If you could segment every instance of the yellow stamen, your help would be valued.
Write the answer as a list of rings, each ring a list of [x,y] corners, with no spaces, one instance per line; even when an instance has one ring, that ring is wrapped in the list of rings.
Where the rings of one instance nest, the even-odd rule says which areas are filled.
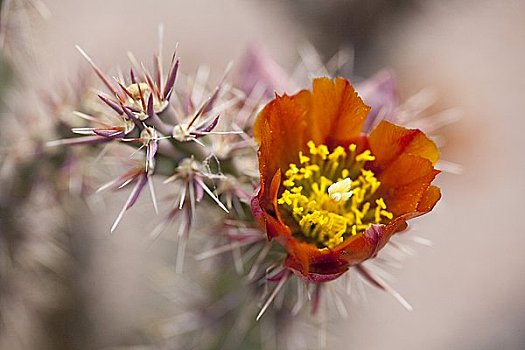
[[[304,156],[302,152],[299,152],[299,157],[301,165],[302,164],[306,163],[310,161],[310,158],[306,156]]]
[[[313,244],[320,248],[334,248],[349,237],[361,233],[373,224],[384,224],[394,217],[388,210],[383,198],[371,199],[381,184],[372,171],[363,169],[366,162],[376,160],[369,150],[356,155],[356,145],[352,144],[348,147],[348,152],[342,147],[338,146],[331,153],[326,145],[316,146],[313,141],[308,141],[307,146],[310,154],[299,153],[299,165],[291,163],[283,181],[284,190],[278,200],[278,204],[285,211],[289,213],[293,221],[289,223],[293,230],[296,238]]]
[[[368,150],[365,151],[357,156],[356,159],[357,162],[370,161],[376,160],[375,159],[375,157],[370,154],[372,153]]]

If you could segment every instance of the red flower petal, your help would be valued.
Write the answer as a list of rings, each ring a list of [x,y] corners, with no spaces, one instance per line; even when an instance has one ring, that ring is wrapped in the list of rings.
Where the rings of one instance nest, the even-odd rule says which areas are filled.
[[[376,255],[381,247],[382,238],[385,234],[386,225],[373,225],[361,234],[351,237],[335,249],[318,249],[308,243],[296,242],[289,250],[290,254],[285,262],[285,266],[304,279],[314,282],[324,282],[332,280],[338,277],[343,273],[348,270],[349,266],[358,264],[371,257]]]

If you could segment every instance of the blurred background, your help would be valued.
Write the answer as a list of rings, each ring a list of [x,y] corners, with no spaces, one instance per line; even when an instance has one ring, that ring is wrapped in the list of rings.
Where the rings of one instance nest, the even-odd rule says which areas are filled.
[[[219,77],[229,61],[240,62],[249,45],[263,47],[286,71],[293,71],[303,46],[312,45],[324,62],[342,49],[351,50],[352,64],[348,68],[355,79],[362,79],[386,67],[394,71],[403,101],[423,90],[434,96],[433,113],[452,108],[462,117],[439,132],[443,159],[461,165],[461,174],[443,172],[438,179],[444,197],[431,214],[415,222],[413,232],[434,242],[431,247],[419,246],[394,275],[393,285],[415,308],[409,313],[386,294],[369,287],[367,300],[351,304],[349,319],[333,321],[328,331],[327,349],[525,349],[525,325],[523,229],[525,158],[521,132],[525,129],[525,39],[525,1],[451,0],[446,2],[435,0],[241,0],[113,1],[2,0],[1,24],[2,66],[0,73],[2,162],[0,176],[0,349],[113,349],[137,346],[154,337],[137,330],[153,328],[158,314],[167,317],[178,312],[168,296],[153,290],[152,284],[168,280],[167,289],[191,294],[191,283],[182,277],[174,277],[168,263],[174,259],[168,244],[145,248],[142,238],[152,227],[142,227],[140,215],[127,217],[117,234],[109,236],[109,228],[125,196],[104,196],[90,208],[75,198],[62,199],[52,206],[49,199],[60,180],[45,190],[37,186],[50,171],[45,164],[33,163],[36,147],[28,147],[34,137],[41,137],[50,126],[36,100],[44,93],[78,88],[77,72],[88,66],[73,46],[80,45],[102,68],[127,67],[127,50],[148,61],[158,44],[157,33],[159,22],[164,24],[166,52],[171,52],[178,41],[183,72],[193,73],[201,63],[210,66],[214,77]],[[139,205],[139,212],[152,213],[147,203]],[[188,258],[190,272],[199,263]],[[68,79],[74,81],[69,88],[59,84]]]

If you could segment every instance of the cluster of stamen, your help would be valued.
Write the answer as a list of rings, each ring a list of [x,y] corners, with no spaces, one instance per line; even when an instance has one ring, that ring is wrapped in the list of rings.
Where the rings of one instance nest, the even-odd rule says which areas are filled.
[[[374,156],[368,150],[356,155],[356,144],[351,144],[346,151],[343,147],[338,146],[331,153],[326,145],[316,146],[311,140],[307,145],[309,149],[309,155],[299,152],[299,164],[290,164],[285,176],[283,183],[285,189],[278,201],[282,209],[289,213],[294,220],[292,226],[294,236],[298,239],[314,244],[319,248],[334,248],[350,236],[355,235],[365,230],[373,224],[387,223],[394,216],[389,212],[383,199],[374,195],[380,184],[373,172],[364,168],[367,162],[375,160]]]

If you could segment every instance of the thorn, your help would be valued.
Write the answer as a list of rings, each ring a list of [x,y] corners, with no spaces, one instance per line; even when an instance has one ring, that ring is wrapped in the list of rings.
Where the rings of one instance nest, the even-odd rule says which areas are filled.
[[[204,190],[219,206],[222,209],[227,213],[229,213],[229,211],[224,205],[217,197],[206,185],[199,177],[196,177],[195,180]]]
[[[166,81],[166,85],[164,87],[163,96],[166,101],[169,101],[172,93],[173,92],[176,79],[180,61],[179,57],[175,59],[176,52],[174,52],[172,60],[172,66],[169,72],[168,77]],[[173,60],[175,60],[174,64]]]
[[[150,175],[149,177],[148,175],[148,184],[152,201],[153,203],[154,210],[157,216],[159,213],[158,205],[157,201],[154,187],[153,182]]]
[[[251,240],[247,240],[244,242],[234,242],[223,245],[209,250],[201,253],[195,256],[195,259],[201,261],[199,260],[204,260],[214,256],[234,250],[234,249],[246,246],[256,242],[260,240],[259,238]]]
[[[265,312],[278,293],[282,288],[289,277],[289,272],[287,271],[282,277],[270,296],[266,301],[262,307],[256,318],[256,321],[260,321],[259,320]]]
[[[101,94],[98,94],[98,97],[105,103],[114,110],[120,115],[124,114],[123,113],[123,111],[119,106],[119,105],[107,97]]]
[[[90,115],[77,111],[73,111],[73,115],[74,115],[82,119],[98,124],[103,126],[107,128],[109,128],[112,126],[108,124],[103,122],[100,120]]]
[[[412,236],[412,240],[417,243],[426,246],[431,247],[433,244],[434,243],[430,240],[420,236]]]
[[[187,189],[187,186],[183,186],[181,195],[180,195],[179,210],[182,209],[185,201]]]
[[[90,64],[97,75],[111,92],[116,95],[116,96],[121,97],[121,96],[116,89],[112,86],[107,78],[102,71],[79,45],[75,45],[76,48],[80,53],[88,62]]]
[[[143,175],[137,182],[137,183],[130,194],[125,204],[117,217],[110,230],[112,234],[116,228],[123,217],[126,211],[132,207],[135,203],[139,196],[139,195],[143,188],[147,179],[146,175]]]
[[[357,265],[356,267],[358,271],[365,280],[371,284],[385,291],[395,298],[406,310],[411,311],[413,310],[413,307],[409,304],[407,300],[402,297],[400,293],[396,291],[382,279],[378,275],[374,274],[368,269],[361,265]]]
[[[261,251],[257,257],[248,275],[248,280],[252,280],[255,276],[261,264],[268,254],[270,250],[271,246],[271,243],[267,243],[263,249]]]
[[[87,136],[79,137],[64,139],[50,141],[46,142],[46,147],[67,146],[79,145],[90,144],[98,144],[108,142],[112,140],[111,138],[107,138],[102,136],[94,135],[90,135],[92,136]]]

